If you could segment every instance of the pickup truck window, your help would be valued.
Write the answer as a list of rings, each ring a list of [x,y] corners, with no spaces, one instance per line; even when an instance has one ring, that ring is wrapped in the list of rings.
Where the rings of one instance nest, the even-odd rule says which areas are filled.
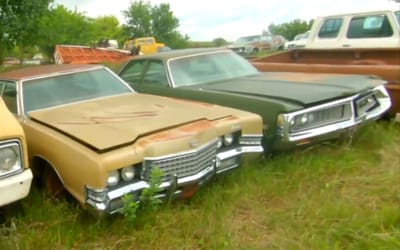
[[[352,18],[347,34],[347,38],[365,38],[384,37],[388,37],[393,35],[393,30],[386,15],[375,15],[373,16],[365,16]]]
[[[333,19],[329,19],[325,20],[318,34],[319,37],[322,38],[333,38],[337,37],[338,34],[341,26],[342,24],[342,18],[331,18]]]

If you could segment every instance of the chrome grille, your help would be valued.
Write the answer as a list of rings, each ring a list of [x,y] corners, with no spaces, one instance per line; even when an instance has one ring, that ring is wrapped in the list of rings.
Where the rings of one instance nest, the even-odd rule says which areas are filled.
[[[351,119],[353,115],[352,112],[351,103],[350,102],[318,110],[312,111],[302,114],[297,115],[293,119],[293,123],[291,126],[291,132],[295,132],[309,129],[317,127],[324,126],[342,121]],[[308,120],[306,125],[302,124],[301,118]]]
[[[144,165],[143,178],[146,180],[150,180],[152,170],[155,168],[159,168],[163,173],[162,181],[166,181],[170,180],[172,176],[176,176],[179,178],[188,176],[193,175],[212,165],[217,153],[217,141],[214,141],[195,150],[185,152],[180,154],[163,157],[155,158],[145,158],[143,167]]]
[[[336,106],[322,110],[320,110],[313,112],[315,122],[317,125],[324,124],[331,124],[329,123],[350,119],[352,115],[351,111],[351,107],[349,103],[348,104],[344,104],[342,105]]]

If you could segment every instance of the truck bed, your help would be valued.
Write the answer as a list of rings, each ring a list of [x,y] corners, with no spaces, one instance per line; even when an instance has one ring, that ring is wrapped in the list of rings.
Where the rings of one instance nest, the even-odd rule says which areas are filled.
[[[400,48],[381,48],[377,49],[296,49],[277,54],[267,57],[251,60],[251,62],[258,70],[263,71],[297,72],[320,73],[360,74],[375,75],[388,81],[386,87],[392,99],[392,107],[390,111],[393,114],[400,113]]]

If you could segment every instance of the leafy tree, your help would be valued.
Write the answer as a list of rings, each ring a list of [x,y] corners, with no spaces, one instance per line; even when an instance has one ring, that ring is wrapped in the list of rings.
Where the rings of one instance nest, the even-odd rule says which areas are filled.
[[[120,26],[118,19],[114,16],[110,15],[108,16],[104,16],[100,17],[90,20],[91,32],[91,36],[92,40],[97,41],[101,39],[113,39],[117,40],[120,44],[123,42],[124,38],[122,31],[122,26]]]
[[[228,44],[228,43],[225,39],[221,38],[217,38],[213,40],[212,43],[215,47],[218,47],[223,46]]]
[[[0,63],[3,61],[5,52],[18,45],[23,48],[27,46],[32,46],[32,41],[35,41],[38,35],[38,19],[48,11],[48,7],[52,0],[1,0],[0,3]]]
[[[128,23],[124,26],[125,34],[131,38],[136,38],[148,36],[154,36],[159,41],[164,43],[170,47],[175,48],[179,48],[186,47],[189,39],[187,35],[183,36],[176,30],[179,26],[179,20],[174,16],[169,4],[163,3],[153,6],[149,2],[139,1],[132,2],[127,11],[122,11]]]
[[[58,44],[83,45],[89,45],[92,39],[89,19],[87,18],[81,13],[69,10],[62,5],[58,5],[49,10],[48,14],[44,16],[40,19],[38,32],[39,38],[35,41],[39,47],[50,58],[54,50],[54,46]]]
[[[272,23],[272,24],[268,26],[268,30],[271,34],[276,35],[281,35],[285,37],[285,38],[289,40],[293,40],[296,35],[305,32],[311,28],[313,21],[313,20],[308,21],[308,22],[303,20],[297,19],[293,20],[293,21],[276,25]]]

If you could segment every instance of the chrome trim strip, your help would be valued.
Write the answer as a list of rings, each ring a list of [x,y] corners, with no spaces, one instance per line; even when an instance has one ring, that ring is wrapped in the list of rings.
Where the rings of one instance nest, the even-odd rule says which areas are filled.
[[[244,153],[258,153],[263,152],[263,148],[260,144],[259,146],[243,146],[231,149],[217,154],[217,158],[222,161],[230,158],[233,157],[240,155]]]

